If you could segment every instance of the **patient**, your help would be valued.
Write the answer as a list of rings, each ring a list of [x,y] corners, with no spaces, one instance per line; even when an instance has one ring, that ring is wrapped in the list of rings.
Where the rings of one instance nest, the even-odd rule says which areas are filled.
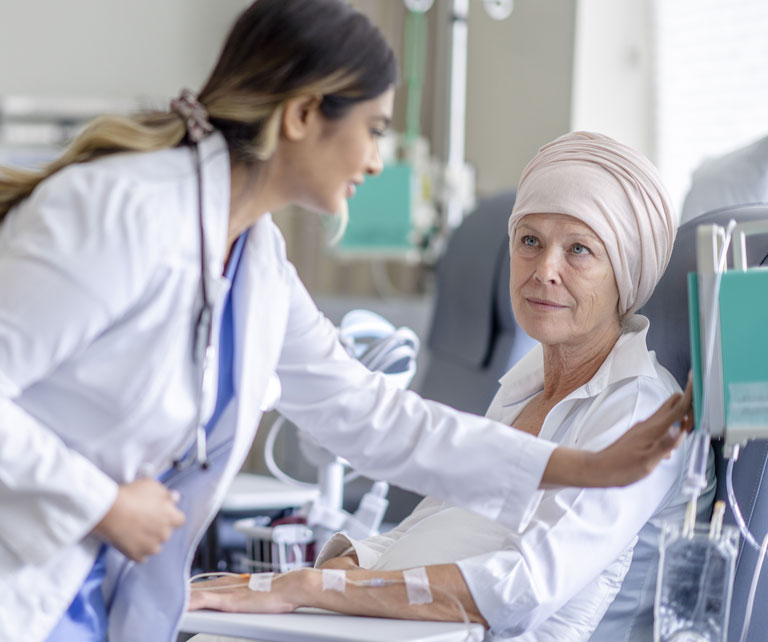
[[[579,131],[562,137],[542,148],[523,172],[509,224],[511,267],[510,291],[516,322],[540,343],[501,379],[501,384],[487,415],[553,442],[595,451],[614,441],[639,420],[664,420],[690,405],[690,384],[682,397],[668,399],[680,388],[645,345],[648,320],[634,312],[648,299],[667,265],[676,231],[676,219],[655,167],[641,155],[608,137]],[[446,592],[458,598],[471,620],[486,625],[493,640],[578,641],[651,640],[659,526],[663,519],[682,519],[686,503],[679,489],[689,445],[685,443],[645,479],[626,488],[544,490],[529,504],[527,524],[518,532],[429,497],[393,531],[361,542],[336,534],[320,553],[318,567],[345,569],[348,580],[403,579],[402,569],[425,566],[433,590],[431,603],[411,606],[402,583],[373,588],[347,584],[343,593],[322,589],[321,572],[311,568],[275,577],[269,594],[247,590],[193,591],[190,607],[238,611],[290,611],[300,606],[313,606],[354,614],[414,619],[461,620],[460,610]],[[698,504],[702,513],[708,511],[713,492],[713,483]],[[482,476],[483,462],[467,461]]]

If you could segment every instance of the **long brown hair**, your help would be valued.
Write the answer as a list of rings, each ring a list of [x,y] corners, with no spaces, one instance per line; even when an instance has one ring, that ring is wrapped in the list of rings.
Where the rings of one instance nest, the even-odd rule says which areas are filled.
[[[239,17],[228,35],[217,63],[199,94],[199,100],[206,107],[212,124],[223,134],[234,162],[255,165],[271,157],[277,144],[283,106],[288,99],[303,94],[322,95],[321,110],[327,119],[341,119],[355,103],[377,97],[397,82],[397,71],[393,52],[378,29],[364,16],[341,0],[256,0]],[[153,151],[177,146],[185,141],[186,125],[175,113],[158,111],[127,116],[102,116],[90,122],[57,159],[39,171],[0,167],[0,221],[12,207],[31,194],[39,183],[70,164],[86,162],[105,155],[127,151]]]

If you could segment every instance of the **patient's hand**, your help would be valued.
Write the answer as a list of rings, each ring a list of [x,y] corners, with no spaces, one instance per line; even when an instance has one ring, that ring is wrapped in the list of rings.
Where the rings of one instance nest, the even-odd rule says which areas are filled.
[[[188,610],[210,609],[229,612],[278,613],[286,613],[294,611],[300,605],[290,597],[296,593],[292,588],[297,582],[300,570],[273,576],[271,591],[254,591],[248,588],[248,578],[226,577],[192,584]]]

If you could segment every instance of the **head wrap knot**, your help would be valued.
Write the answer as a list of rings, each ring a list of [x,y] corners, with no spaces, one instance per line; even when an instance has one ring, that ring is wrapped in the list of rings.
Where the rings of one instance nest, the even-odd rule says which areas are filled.
[[[215,130],[209,120],[208,113],[204,106],[199,102],[196,95],[188,89],[183,89],[179,97],[175,98],[170,101],[170,111],[180,116],[185,124],[187,132],[187,136],[191,142],[196,143],[203,139],[208,134]]]
[[[662,275],[670,257],[677,228],[677,220],[669,197],[653,164],[642,154],[606,136],[587,132],[575,132],[563,136],[541,148],[522,173],[512,214],[509,220],[510,239],[518,223],[525,215],[553,213],[572,216],[588,225],[599,237],[605,246],[614,272],[619,292],[619,314],[622,319],[629,316],[646,302]]]

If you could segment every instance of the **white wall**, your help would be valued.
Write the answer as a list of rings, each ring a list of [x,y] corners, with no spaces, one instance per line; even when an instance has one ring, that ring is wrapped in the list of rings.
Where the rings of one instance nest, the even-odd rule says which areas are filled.
[[[571,129],[595,131],[609,135],[643,152],[653,159],[655,155],[653,118],[654,114],[654,67],[651,31],[652,0],[578,0],[576,15],[576,33],[573,74],[574,80]]]
[[[676,205],[681,205],[689,186],[690,173],[707,157],[717,157],[768,135],[768,3],[764,0],[676,0],[672,2],[655,0],[656,47],[659,64],[657,95],[658,126],[656,131],[659,166]],[[759,170],[755,170],[756,185],[760,186]],[[713,207],[723,203],[716,201]]]
[[[467,99],[466,158],[477,168],[477,189],[482,194],[489,194],[516,186],[523,167],[543,144],[568,131],[570,126],[575,0],[516,0],[514,11],[508,19],[498,22],[488,17],[478,1],[471,0],[469,17]]]
[[[0,95],[95,97],[123,100],[144,97],[163,100],[177,93],[182,86],[199,88],[213,64],[219,48],[233,19],[248,3],[244,0],[133,0],[129,2],[114,0],[4,0],[0,6]]]

